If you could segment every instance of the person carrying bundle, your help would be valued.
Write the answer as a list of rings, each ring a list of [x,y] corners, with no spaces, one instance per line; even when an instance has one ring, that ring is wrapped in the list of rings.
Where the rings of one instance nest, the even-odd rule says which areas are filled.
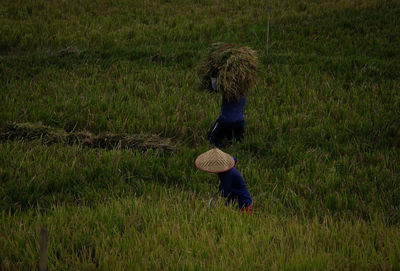
[[[253,87],[258,65],[258,60],[255,52],[248,47],[239,47],[235,44],[221,43],[214,43],[207,54],[200,63],[199,71],[200,83],[202,89],[206,89],[211,92],[219,92],[222,96],[221,112],[218,118],[211,128],[208,133],[208,139],[211,144],[218,147],[225,147],[223,140],[226,138],[231,145],[233,138],[237,141],[241,141],[244,136],[244,107],[247,101],[248,89]]]
[[[195,161],[195,165],[201,170],[212,173],[217,173],[220,181],[219,190],[220,195],[227,198],[227,205],[233,203],[237,203],[238,207],[241,211],[252,215],[253,211],[253,204],[252,199],[242,176],[235,166],[237,162],[237,159],[217,148],[214,148],[198,156]]]

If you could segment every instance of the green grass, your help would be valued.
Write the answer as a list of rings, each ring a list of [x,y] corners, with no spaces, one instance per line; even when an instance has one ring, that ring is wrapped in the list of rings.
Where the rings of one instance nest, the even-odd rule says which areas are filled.
[[[229,270],[239,267],[248,270],[271,269],[309,270],[400,269],[400,51],[400,5],[395,1],[272,1],[269,56],[266,52],[267,1],[160,1],[38,1],[28,2],[22,1],[3,1],[0,7],[0,131],[6,129],[8,123],[38,123],[70,132],[88,131],[94,134],[152,134],[175,139],[182,144],[176,153],[165,154],[156,150],[98,149],[60,143],[45,146],[40,140],[0,141],[0,270],[30,270],[38,268],[39,229],[45,225],[50,231],[49,264],[50,270],[203,269]],[[216,192],[218,181],[215,175],[198,172],[193,163],[196,156],[210,148],[205,135],[219,113],[220,97],[197,90],[196,65],[210,43],[218,41],[237,43],[255,48],[262,63],[256,87],[250,91],[246,111],[245,141],[224,150],[239,158],[237,167],[244,177],[254,201],[255,213],[251,219],[223,206],[207,208],[208,198]]]
[[[275,270],[288,269],[380,269],[399,268],[399,228],[388,226],[377,216],[369,222],[328,218],[322,222],[312,219],[298,219],[283,215],[277,216],[273,215],[249,217],[229,208],[217,205],[215,209],[209,209],[204,198],[193,193],[153,186],[147,186],[146,195],[122,199],[114,198],[105,203],[98,203],[95,208],[73,206],[62,204],[54,206],[44,214],[38,210],[30,210],[17,217],[3,213],[0,229],[11,233],[4,238],[5,243],[3,267],[35,269],[35,262],[38,257],[38,236],[32,233],[40,232],[40,226],[46,226],[50,231],[49,263],[52,269],[72,270],[95,270],[168,269],[172,270],[181,269],[190,270],[201,269],[230,270],[239,268],[248,269],[271,269]],[[24,223],[20,224],[22,218]]]

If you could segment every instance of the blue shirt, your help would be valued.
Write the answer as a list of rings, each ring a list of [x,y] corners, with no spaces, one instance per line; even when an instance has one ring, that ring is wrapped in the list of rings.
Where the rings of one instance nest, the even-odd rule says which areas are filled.
[[[238,100],[228,101],[224,98],[222,99],[221,112],[218,121],[222,123],[227,123],[240,122],[244,121],[244,107],[247,101],[247,96],[243,97]]]
[[[238,170],[234,167],[227,172],[217,173],[220,180],[220,187],[219,187],[221,195],[228,198],[228,204],[232,201],[237,201],[240,209],[241,208],[251,205],[252,201],[251,197],[247,189],[246,185],[242,176]],[[235,163],[237,163],[237,159],[234,157]]]
[[[244,107],[247,101],[247,95],[246,97],[242,97],[238,100],[228,101],[224,98],[222,99],[221,110],[220,117],[219,115],[218,121],[222,123],[226,123],[243,122],[244,120]],[[217,78],[213,77],[211,77],[211,84],[214,91],[217,91]]]

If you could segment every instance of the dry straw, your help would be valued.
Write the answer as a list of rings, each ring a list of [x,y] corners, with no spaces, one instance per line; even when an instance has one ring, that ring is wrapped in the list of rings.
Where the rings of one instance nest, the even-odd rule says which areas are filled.
[[[237,100],[247,95],[248,89],[254,86],[258,65],[258,59],[255,51],[248,47],[238,47],[237,45],[229,43],[215,43],[211,45],[208,53],[201,61],[199,65],[199,75],[201,88],[211,90],[210,79],[212,77],[217,77],[217,89],[227,101]]]
[[[156,149],[160,151],[172,152],[177,150],[177,143],[175,143],[169,138],[162,138],[156,135],[136,134],[131,135],[125,134],[120,134],[104,133],[96,135],[90,133],[86,131],[76,132],[67,132],[61,129],[57,129],[40,124],[24,123],[9,123],[2,132],[0,130],[0,140],[41,140],[43,144],[48,145],[58,143],[64,143],[70,145],[75,144],[91,148],[95,148],[118,149],[123,148],[144,150],[151,149]]]

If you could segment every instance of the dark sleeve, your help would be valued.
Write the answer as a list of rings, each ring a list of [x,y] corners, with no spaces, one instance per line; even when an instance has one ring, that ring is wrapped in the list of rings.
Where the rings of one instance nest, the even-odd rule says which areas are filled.
[[[226,197],[228,197],[232,190],[232,177],[234,177],[230,174],[223,175],[225,176],[220,177],[221,182],[220,185],[220,192],[221,196]]]
[[[236,172],[238,173],[234,175],[232,179],[231,186],[232,186],[236,189],[242,189],[246,187],[243,176],[238,172]]]

